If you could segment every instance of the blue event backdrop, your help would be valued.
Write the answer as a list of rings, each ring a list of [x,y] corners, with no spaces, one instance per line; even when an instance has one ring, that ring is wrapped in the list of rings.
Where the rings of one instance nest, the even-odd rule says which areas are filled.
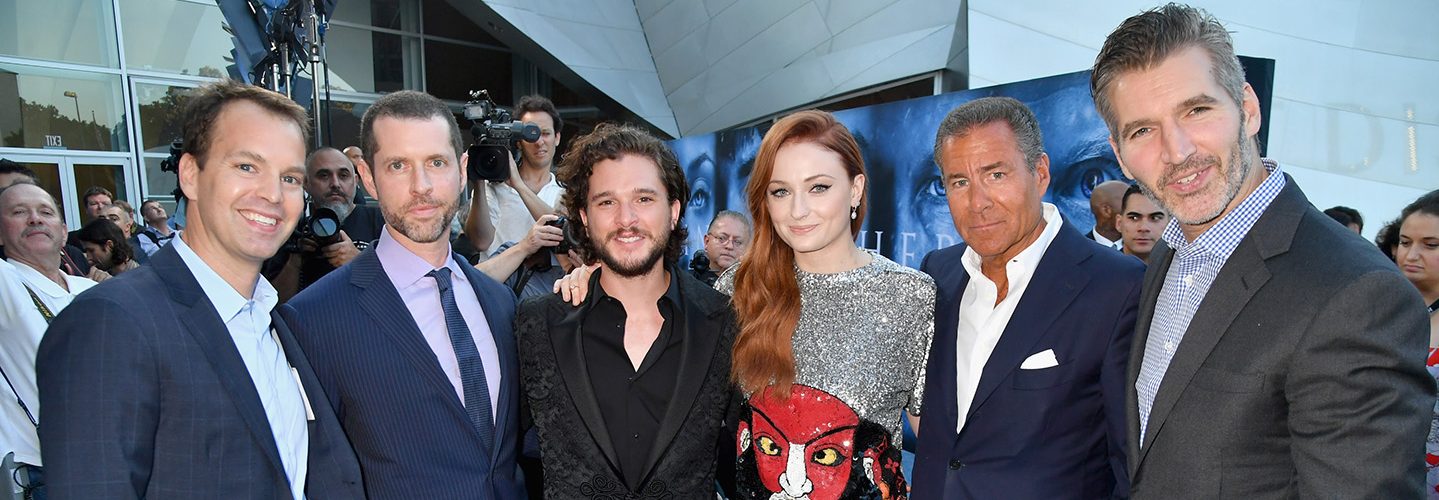
[[[1089,92],[1089,70],[1063,75],[844,110],[834,113],[854,134],[862,150],[869,179],[869,211],[857,241],[863,247],[875,250],[903,265],[917,267],[927,252],[962,242],[951,219],[933,150],[936,129],[948,111],[970,100],[988,96],[1008,96],[1022,101],[1036,113],[1043,134],[1045,151],[1050,155],[1052,180],[1044,200],[1056,205],[1067,222],[1080,231],[1089,231],[1095,223],[1087,201],[1095,184],[1124,177],[1107,140],[1108,132],[1096,110]],[[703,248],[703,235],[714,214],[725,209],[747,213],[744,190],[762,137],[771,123],[669,141],[690,183],[691,195],[685,222],[690,231],[686,255]],[[1263,117],[1269,117],[1274,60],[1242,57],[1246,73],[1259,98]],[[1264,122],[1259,135],[1262,155],[1269,127]]]

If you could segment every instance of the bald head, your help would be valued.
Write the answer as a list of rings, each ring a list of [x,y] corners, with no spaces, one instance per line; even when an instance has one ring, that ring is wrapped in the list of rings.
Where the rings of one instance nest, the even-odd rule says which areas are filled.
[[[1124,195],[1129,186],[1124,181],[1111,180],[1100,183],[1093,188],[1090,200],[1091,210],[1096,220],[1096,229],[1102,235],[1111,240],[1117,240],[1119,234],[1115,226],[1115,217],[1120,213]]]
[[[312,200],[335,211],[343,220],[354,207],[354,199],[357,182],[357,177],[354,163],[342,152],[334,148],[326,147],[315,150],[306,161],[306,190]]]

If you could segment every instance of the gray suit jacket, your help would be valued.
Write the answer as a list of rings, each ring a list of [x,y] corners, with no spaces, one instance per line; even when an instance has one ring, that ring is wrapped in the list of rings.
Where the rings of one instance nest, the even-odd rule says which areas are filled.
[[[1205,296],[1159,387],[1141,448],[1135,387],[1158,296],[1174,254],[1166,244],[1156,246],[1146,278],[1127,376],[1128,452],[1133,498],[1420,498],[1424,480],[1423,457],[1435,399],[1435,383],[1425,370],[1428,329],[1422,302],[1416,291],[1379,252],[1312,207],[1292,178],[1232,254]]]

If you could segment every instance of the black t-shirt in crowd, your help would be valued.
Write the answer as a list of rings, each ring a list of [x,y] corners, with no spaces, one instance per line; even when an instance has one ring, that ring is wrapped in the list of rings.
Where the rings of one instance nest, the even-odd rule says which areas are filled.
[[[656,438],[656,434],[669,406],[681,362],[681,335],[673,333],[673,325],[681,320],[676,313],[679,303],[678,280],[671,274],[670,286],[656,304],[664,320],[659,334],[636,371],[624,347],[626,312],[618,300],[605,294],[602,287],[595,286],[596,302],[582,322],[582,346],[594,395],[619,461],[622,475],[631,491],[642,481],[643,468]]]

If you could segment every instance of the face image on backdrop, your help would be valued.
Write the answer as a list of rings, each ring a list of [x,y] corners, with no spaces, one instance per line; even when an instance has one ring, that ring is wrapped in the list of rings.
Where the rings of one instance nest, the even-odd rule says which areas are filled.
[[[685,243],[685,254],[689,255],[704,247],[703,237],[713,217],[722,208],[716,208],[716,134],[707,134],[677,139],[668,143],[683,170],[690,189],[689,200],[684,219],[679,222],[689,228],[689,235]]]

